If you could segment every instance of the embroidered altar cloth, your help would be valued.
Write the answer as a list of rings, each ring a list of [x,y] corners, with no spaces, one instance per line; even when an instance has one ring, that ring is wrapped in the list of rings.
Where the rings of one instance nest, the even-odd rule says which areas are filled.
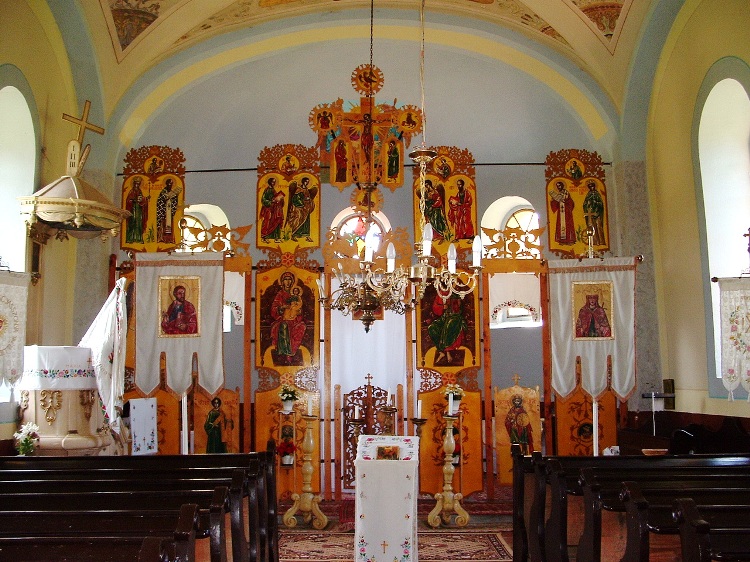
[[[97,388],[96,376],[92,364],[90,348],[71,346],[43,346],[33,345],[24,347],[24,364],[23,375],[19,384],[18,388],[22,390],[81,390]]]
[[[417,499],[419,438],[411,436],[381,436],[361,435],[359,439],[356,461],[355,531],[354,562],[417,562]]]

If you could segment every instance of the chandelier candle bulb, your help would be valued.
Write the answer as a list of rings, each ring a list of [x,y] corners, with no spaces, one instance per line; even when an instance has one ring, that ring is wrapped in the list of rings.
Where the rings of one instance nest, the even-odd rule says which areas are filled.
[[[395,268],[395,261],[396,255],[395,248],[392,242],[389,242],[386,252],[387,264],[387,272],[390,273],[394,272]]]
[[[481,259],[482,245],[481,238],[478,234],[474,239],[472,246],[473,264],[472,262],[473,267],[481,267]]]
[[[377,246],[377,239],[373,228],[369,228],[367,232],[365,238],[365,255],[364,262],[372,262],[373,258],[374,252]]]
[[[324,289],[324,285],[323,281],[319,278],[315,280],[319,290],[319,294],[321,298],[324,297],[325,293]]]
[[[433,229],[431,224],[427,223],[424,227],[423,231],[422,250],[422,256],[431,256],[431,251],[433,236]]]
[[[454,244],[452,242],[449,246],[447,254],[448,262],[448,271],[452,274],[456,274],[456,266],[457,252]]]

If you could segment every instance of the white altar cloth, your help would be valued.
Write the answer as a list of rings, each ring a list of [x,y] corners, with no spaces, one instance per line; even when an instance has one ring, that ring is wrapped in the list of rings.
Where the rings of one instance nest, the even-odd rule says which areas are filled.
[[[356,475],[354,561],[361,562],[418,562],[417,543],[417,495],[419,438],[411,436],[379,436],[361,435],[359,439],[357,456],[355,461]],[[398,447],[398,460],[378,460],[378,447]]]
[[[97,388],[96,377],[91,360],[91,349],[73,346],[43,346],[33,345],[24,347],[24,364],[23,375],[18,387],[21,390],[84,390]]]

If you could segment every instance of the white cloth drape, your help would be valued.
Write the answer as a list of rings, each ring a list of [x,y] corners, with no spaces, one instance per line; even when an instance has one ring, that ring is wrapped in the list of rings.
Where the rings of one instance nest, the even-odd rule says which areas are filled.
[[[162,351],[166,353],[167,384],[176,393],[182,396],[191,385],[192,357],[194,352],[198,355],[199,384],[212,396],[220,390],[224,383],[222,331],[223,273],[223,257],[219,254],[207,252],[191,254],[140,253],[136,255],[136,316],[138,324],[136,354],[136,381],[139,388],[147,395],[159,385],[159,358]],[[161,277],[191,277],[200,276],[200,301],[193,304],[199,309],[198,334],[182,337],[160,337],[161,316],[163,311],[159,309],[159,281]],[[197,298],[188,296],[188,300]]]
[[[228,271],[224,273],[224,305],[230,307],[233,315],[235,325],[244,325],[245,321],[245,279],[244,275],[238,272]]]
[[[355,562],[405,560],[418,562],[417,537],[417,494],[419,437],[379,436],[361,435],[359,439],[356,461],[355,532],[354,558]],[[377,460],[377,449],[384,446],[399,447],[399,460]]]
[[[124,390],[127,324],[126,301],[126,289],[127,279],[120,278],[99,313],[77,346],[91,349],[91,363],[95,373],[98,390],[113,432],[119,434]]]
[[[750,317],[750,278],[724,278],[719,280],[720,298],[721,346],[721,371],[722,381],[728,392],[728,400],[734,400],[734,392],[741,384],[746,391],[750,392],[750,327],[747,322]],[[750,393],[747,400],[750,401]]]
[[[620,399],[626,400],[635,388],[636,381],[635,358],[635,257],[620,258],[571,260],[554,260],[549,262],[550,296],[550,315],[552,366],[552,388],[563,397],[574,391],[576,384],[576,357],[581,357],[581,383],[584,390],[596,399],[607,390],[607,356],[612,356],[612,389]],[[613,339],[575,338],[575,315],[572,290],[574,282],[613,282],[612,310],[608,312],[614,335]]]
[[[157,413],[157,402],[156,398],[145,398],[143,399],[130,399],[130,417],[132,444],[132,455],[149,455],[156,454],[158,450]]]
[[[92,366],[91,352],[89,348],[70,346],[43,346],[33,345],[24,347],[24,367],[23,376],[18,384],[19,390],[84,390],[97,388],[95,371]]]
[[[0,324],[0,385],[4,381],[12,387],[21,377],[23,370],[23,354],[25,341],[28,289],[31,274],[0,271],[0,316],[3,320]]]
[[[369,333],[365,333],[363,323],[352,319],[350,315],[345,316],[337,310],[331,310],[331,340],[337,343],[331,347],[331,376],[333,385],[340,384],[344,394],[366,383],[365,376],[369,374],[373,375],[372,386],[388,389],[395,393],[398,384],[406,384],[406,344],[404,316],[385,310],[384,320],[377,320],[372,324]],[[334,290],[339,286],[334,278],[331,288]]]
[[[525,308],[531,315],[533,323],[539,323],[541,319],[541,300],[539,279],[536,275],[529,273],[512,273],[502,274],[498,273],[489,276],[490,312],[490,321],[493,325],[499,323],[502,310],[509,307]]]

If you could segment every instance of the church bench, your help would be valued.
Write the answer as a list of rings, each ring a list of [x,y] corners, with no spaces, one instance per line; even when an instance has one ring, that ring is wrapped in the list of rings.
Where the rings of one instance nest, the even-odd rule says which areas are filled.
[[[608,512],[624,514],[624,524],[619,520],[608,526],[608,536],[618,535],[617,528],[623,529],[625,536],[622,561],[648,561],[649,551],[649,533],[657,533],[661,535],[674,535],[679,531],[672,518],[672,504],[676,498],[692,496],[699,504],[723,504],[739,502],[750,502],[750,478],[737,475],[731,471],[723,478],[717,475],[706,475],[693,479],[676,468],[663,471],[673,478],[654,479],[646,476],[638,480],[619,481],[615,478],[598,477],[594,468],[581,469],[581,483],[584,495],[584,529],[578,545],[577,559],[583,562],[597,562],[603,559],[602,547],[604,526],[601,513]],[[621,477],[631,478],[640,476],[634,470]],[[607,546],[611,551],[612,545],[611,539]],[[722,469],[716,467],[717,473]]]
[[[112,510],[132,513],[133,517],[128,521],[134,525],[141,514],[147,518],[150,512],[170,512],[177,513],[182,509],[184,504],[196,504],[198,508],[199,530],[194,536],[208,539],[211,562],[223,562],[227,561],[225,518],[229,511],[228,487],[219,486],[212,490],[154,491],[131,490],[127,491],[100,491],[80,492],[76,491],[54,492],[22,492],[4,493],[0,505],[0,512],[23,511],[46,513],[78,511],[82,513]],[[6,536],[0,528],[0,545],[11,542],[18,537]],[[68,536],[63,536],[69,543],[74,539]],[[93,543],[99,541],[92,538]]]
[[[234,560],[244,561],[257,559],[259,537],[258,532],[259,510],[257,494],[254,478],[241,469],[201,469],[197,474],[185,469],[171,470],[80,470],[74,473],[67,471],[62,472],[15,470],[0,470],[0,494],[33,492],[42,493],[69,491],[77,493],[147,491],[170,492],[179,495],[186,491],[213,491],[218,485],[228,484],[230,527]],[[246,500],[248,519],[246,524],[242,498]],[[9,475],[14,478],[5,480]],[[226,479],[231,473],[231,479]]]
[[[578,544],[578,537],[569,537],[569,509],[573,509],[573,519],[580,521],[584,519],[582,502],[583,490],[579,481],[581,469],[594,466],[600,474],[611,473],[619,484],[630,471],[659,478],[668,478],[665,471],[674,469],[693,470],[695,474],[711,472],[712,467],[732,468],[745,472],[750,464],[750,456],[729,455],[631,456],[600,456],[596,457],[544,456],[535,451],[532,455],[531,470],[533,474],[532,482],[526,486],[531,488],[532,498],[528,516],[529,520],[526,530],[529,555],[532,561],[568,562],[568,544]],[[579,496],[575,501],[568,496]]]
[[[697,562],[750,560],[750,508],[747,504],[739,505],[706,505],[698,506],[692,498],[678,498],[673,505],[673,518],[679,529],[683,562]]]
[[[193,562],[196,558],[196,531],[199,525],[198,505],[192,504],[183,504],[178,511],[166,511],[149,515],[134,511],[120,511],[115,514],[95,511],[57,512],[16,512],[12,518],[8,512],[3,513],[0,541],[0,560],[30,561],[35,560],[53,562],[58,560],[130,562],[137,560],[143,562],[178,561]]]
[[[265,451],[230,454],[136,456],[58,457],[7,457],[0,460],[0,479],[17,479],[23,470],[27,475],[33,472],[70,478],[87,477],[93,474],[106,474],[110,477],[129,477],[137,480],[147,478],[149,473],[159,474],[158,478],[181,478],[184,472],[195,478],[223,478],[230,481],[235,469],[243,469],[248,481],[243,489],[248,502],[247,541],[233,540],[233,549],[241,548],[241,542],[247,542],[243,552],[235,551],[234,556],[237,560],[257,559],[267,562],[278,562],[278,524],[275,477],[275,443],[270,440]],[[235,508],[235,499],[232,495],[232,535],[236,538],[243,513]],[[217,484],[231,484],[217,480]],[[144,475],[139,478],[137,471]]]
[[[652,483],[625,481],[622,485],[620,499],[625,506],[627,535],[622,562],[645,562],[649,560],[650,544],[650,534],[667,535],[681,534],[680,524],[676,516],[675,505],[677,501],[689,500],[692,505],[704,511],[705,518],[716,524],[714,535],[723,535],[732,527],[739,538],[743,534],[750,534],[747,517],[750,513],[750,486],[739,484],[718,484],[714,482],[702,487],[698,485],[692,487],[681,481],[676,481],[670,484],[662,483],[656,485]],[[613,503],[610,499],[602,503],[605,509],[611,509]],[[726,549],[726,540],[723,536],[719,541]]]
[[[175,560],[175,542],[157,537],[145,537],[138,554],[137,562],[170,562]]]
[[[512,470],[512,491],[513,551],[513,562],[525,562],[529,555],[529,546],[526,519],[528,508],[530,504],[533,468],[531,456],[524,455],[519,444],[511,444]]]

